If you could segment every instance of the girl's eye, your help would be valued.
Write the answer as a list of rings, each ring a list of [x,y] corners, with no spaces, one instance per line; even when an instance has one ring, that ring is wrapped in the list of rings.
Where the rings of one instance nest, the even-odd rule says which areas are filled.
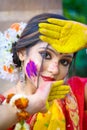
[[[63,66],[69,66],[71,62],[71,61],[65,59],[61,59],[60,62]]]
[[[42,57],[43,58],[48,60],[51,59],[51,56],[49,52],[40,52],[40,54]]]

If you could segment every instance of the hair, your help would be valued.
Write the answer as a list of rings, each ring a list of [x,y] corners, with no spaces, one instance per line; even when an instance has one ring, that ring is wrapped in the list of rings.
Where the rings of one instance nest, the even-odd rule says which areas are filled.
[[[67,19],[63,16],[57,14],[47,13],[42,13],[44,14],[40,14],[36,16],[35,16],[28,21],[27,25],[23,31],[20,38],[19,39],[17,43],[15,42],[12,47],[13,59],[13,61],[16,66],[17,67],[21,67],[21,62],[17,55],[17,51],[19,51],[21,49],[25,48],[29,48],[33,46],[39,42],[41,40],[39,39],[40,33],[38,31],[38,24],[42,22],[44,22],[48,23],[47,20],[47,18],[55,18],[62,19],[66,20]]]
[[[71,77],[75,75],[76,75],[76,62],[77,52],[75,52],[73,58],[73,59],[70,65],[68,74],[67,78]]]

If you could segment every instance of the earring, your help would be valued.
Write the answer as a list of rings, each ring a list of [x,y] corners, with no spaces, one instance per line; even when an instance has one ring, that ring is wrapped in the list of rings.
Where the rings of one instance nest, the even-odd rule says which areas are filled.
[[[22,89],[24,89],[25,85],[25,75],[23,69],[23,64],[21,64],[20,71],[20,81]]]

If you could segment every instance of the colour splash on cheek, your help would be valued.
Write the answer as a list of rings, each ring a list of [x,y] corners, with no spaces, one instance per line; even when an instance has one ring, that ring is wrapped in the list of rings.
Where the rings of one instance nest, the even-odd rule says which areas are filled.
[[[26,70],[27,74],[29,77],[30,79],[33,75],[33,77],[36,76],[37,76],[37,68],[35,64],[31,59],[27,64],[26,66]]]

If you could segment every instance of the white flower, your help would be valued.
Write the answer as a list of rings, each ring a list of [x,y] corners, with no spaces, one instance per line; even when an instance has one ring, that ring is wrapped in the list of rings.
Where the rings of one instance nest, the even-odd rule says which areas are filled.
[[[14,129],[15,130],[21,130],[21,124],[19,123],[17,123]]]
[[[22,125],[19,121],[19,123],[17,123],[14,129],[15,130],[30,130],[30,128],[29,123],[28,125],[25,121]]]
[[[15,23],[9,28],[4,32],[4,34],[0,32],[0,78],[3,79],[9,80],[12,81],[16,81],[18,78],[18,70],[15,66],[13,62],[12,56],[13,56],[11,52],[12,46],[13,43],[18,41],[19,38],[17,37],[20,37],[22,32],[23,32],[24,29],[26,25],[27,24],[22,22],[20,23]],[[18,26],[18,29],[15,27]]]

